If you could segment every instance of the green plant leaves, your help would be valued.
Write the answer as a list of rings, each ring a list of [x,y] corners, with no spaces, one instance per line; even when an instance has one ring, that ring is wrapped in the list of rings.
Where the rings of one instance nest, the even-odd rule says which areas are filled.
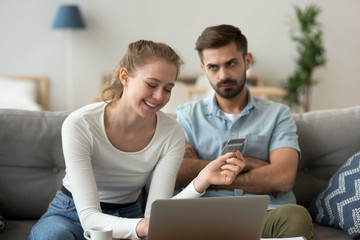
[[[298,54],[296,60],[296,66],[293,74],[287,78],[287,80],[284,84],[284,88],[288,94],[284,97],[284,101],[290,105],[288,106],[300,105],[304,106],[305,111],[309,111],[310,102],[309,101],[310,87],[316,83],[312,78],[313,72],[316,68],[325,65],[326,61],[325,53],[325,49],[323,45],[323,38],[322,25],[316,20],[321,11],[319,7],[313,4],[312,4],[302,9],[296,6],[294,8],[297,21],[297,27],[291,33],[291,39],[297,44],[296,47]],[[305,94],[305,102],[301,102],[300,98]]]

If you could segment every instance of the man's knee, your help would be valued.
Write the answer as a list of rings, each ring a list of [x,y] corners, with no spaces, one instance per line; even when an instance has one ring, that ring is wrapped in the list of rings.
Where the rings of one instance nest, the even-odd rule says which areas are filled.
[[[303,236],[307,239],[312,239],[313,235],[313,226],[312,219],[308,211],[303,207],[299,205],[293,204],[288,204],[280,207],[274,210],[271,210],[268,215],[267,220],[266,226],[264,234],[271,237],[279,237],[277,238],[286,237],[290,237]]]
[[[312,220],[310,215],[306,208],[302,206],[294,204],[287,204],[277,209],[276,213],[280,218],[284,218],[287,222],[292,223],[295,227],[296,225],[300,226],[307,225],[312,225]]]

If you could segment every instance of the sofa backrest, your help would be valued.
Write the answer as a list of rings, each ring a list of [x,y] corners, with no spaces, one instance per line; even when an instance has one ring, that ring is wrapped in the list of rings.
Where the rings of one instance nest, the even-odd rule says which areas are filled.
[[[45,212],[56,191],[61,187],[65,166],[61,141],[61,127],[64,120],[68,114],[67,112],[46,112],[4,109],[0,109],[0,212],[7,218],[38,218]]]
[[[63,177],[65,173],[65,166],[61,141],[61,126],[69,112],[37,112],[21,110],[0,109],[0,212],[6,218],[38,218],[45,212],[56,191],[61,187]],[[311,201],[321,190],[331,177],[347,159],[360,149],[360,106],[342,109],[335,109],[296,114],[292,114],[298,129],[299,142],[302,153],[294,190],[298,203],[307,207]]]
[[[297,126],[297,131],[299,138],[299,143],[302,154],[299,164],[299,168],[294,190],[298,203],[307,207],[311,201],[321,190],[328,182],[332,175],[342,166],[345,161],[355,153],[360,150],[360,106],[346,108],[314,111],[306,113],[293,114],[294,119]]]

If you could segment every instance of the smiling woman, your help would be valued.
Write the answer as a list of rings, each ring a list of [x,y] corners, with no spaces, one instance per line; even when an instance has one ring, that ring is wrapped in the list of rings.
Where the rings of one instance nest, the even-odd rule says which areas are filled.
[[[176,176],[184,155],[185,143],[184,131],[175,119],[159,110],[168,102],[182,62],[178,54],[166,44],[141,40],[130,44],[126,53],[116,70],[109,85],[104,88],[102,96],[104,101],[91,104],[72,112],[65,120],[62,126],[62,143],[66,167],[66,174],[63,180],[63,185],[50,205],[51,209],[46,213],[33,228],[29,239],[44,239],[50,236],[55,239],[82,239],[83,230],[101,225],[113,228],[113,238],[130,239],[146,236],[148,232],[149,218],[152,202],[157,199],[172,198]],[[234,154],[230,153],[213,161],[180,193],[175,197],[180,198],[200,197],[207,187],[214,184],[230,184],[239,172],[240,160],[233,158]],[[145,213],[138,200],[141,192],[145,185],[149,187]]]

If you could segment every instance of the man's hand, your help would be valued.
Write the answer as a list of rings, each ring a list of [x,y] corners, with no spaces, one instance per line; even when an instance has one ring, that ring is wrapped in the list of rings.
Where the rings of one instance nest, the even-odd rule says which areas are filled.
[[[192,146],[193,145],[190,145],[187,141],[185,144],[185,149],[184,158],[199,159],[199,158],[196,152]]]

